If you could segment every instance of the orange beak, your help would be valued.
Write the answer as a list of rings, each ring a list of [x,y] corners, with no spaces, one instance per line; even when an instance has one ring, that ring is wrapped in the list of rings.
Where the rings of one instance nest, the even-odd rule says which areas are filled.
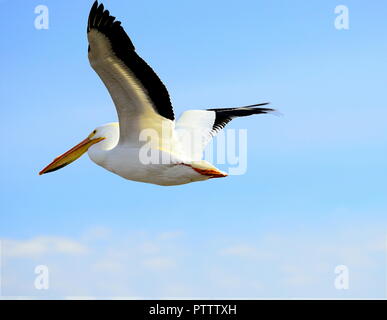
[[[39,172],[39,176],[40,175],[58,170],[66,166],[80,157],[88,150],[90,146],[94,144],[99,142],[105,138],[101,137],[101,138],[92,139],[88,137],[80,143],[75,146],[68,151],[54,159],[52,162]]]

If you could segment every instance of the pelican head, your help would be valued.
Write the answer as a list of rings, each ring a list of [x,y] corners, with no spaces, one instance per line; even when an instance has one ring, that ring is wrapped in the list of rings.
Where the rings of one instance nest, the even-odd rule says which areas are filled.
[[[57,157],[48,165],[44,169],[39,172],[39,176],[40,175],[58,170],[66,166],[79,158],[93,146],[98,144],[99,149],[106,149],[114,144],[115,145],[118,141],[117,133],[118,133],[118,123],[110,123],[99,127],[95,129],[81,142],[63,154]],[[106,143],[100,142],[102,141]]]

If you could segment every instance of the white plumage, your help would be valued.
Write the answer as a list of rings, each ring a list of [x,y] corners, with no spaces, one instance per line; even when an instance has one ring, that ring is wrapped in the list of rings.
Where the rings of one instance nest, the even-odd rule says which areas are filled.
[[[218,177],[224,177],[228,175],[202,159],[203,152],[210,139],[231,120],[236,117],[271,112],[275,110],[259,107],[268,103],[244,107],[223,109],[191,110],[184,112],[176,122],[167,90],[154,71],[137,54],[131,41],[118,21],[96,1],[90,11],[87,32],[89,45],[88,54],[90,64],[108,89],[116,108],[119,121],[98,127],[82,142],[64,154],[58,157],[40,172],[41,174],[57,170],[71,163],[87,151],[91,160],[100,166],[126,179],[161,185],[176,185]]]

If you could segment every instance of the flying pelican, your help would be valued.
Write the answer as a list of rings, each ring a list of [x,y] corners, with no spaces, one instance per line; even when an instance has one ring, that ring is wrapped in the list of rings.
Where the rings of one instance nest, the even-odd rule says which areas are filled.
[[[209,141],[233,118],[274,112],[274,109],[262,108],[268,102],[244,107],[185,111],[176,122],[167,89],[153,70],[136,52],[132,42],[116,18],[95,1],[89,15],[87,29],[89,62],[107,88],[116,107],[119,122],[105,124],[92,131],[86,139],[59,157],[39,172],[40,175],[60,169],[74,161],[87,152],[91,160],[100,166],[128,180],[168,186],[182,184],[227,176],[227,174],[202,158],[204,150]]]

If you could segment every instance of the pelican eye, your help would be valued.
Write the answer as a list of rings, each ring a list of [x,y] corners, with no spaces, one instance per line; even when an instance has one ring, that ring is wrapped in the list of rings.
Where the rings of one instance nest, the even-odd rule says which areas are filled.
[[[97,131],[98,130],[95,130],[91,132],[88,137],[90,140],[94,135],[95,137],[95,135]]]

